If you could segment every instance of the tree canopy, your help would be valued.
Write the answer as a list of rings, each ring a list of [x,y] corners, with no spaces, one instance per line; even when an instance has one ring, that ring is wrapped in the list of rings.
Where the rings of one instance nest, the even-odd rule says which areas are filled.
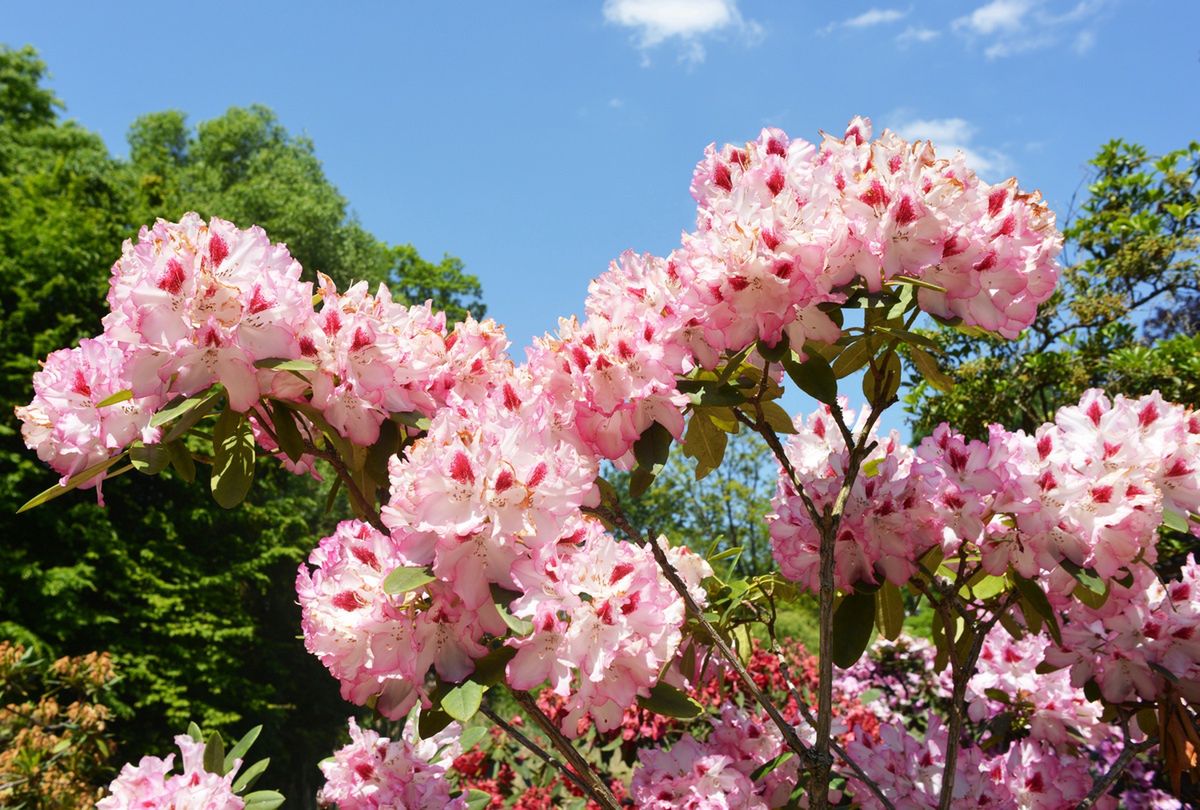
[[[31,376],[47,353],[99,332],[109,272],[123,242],[156,217],[177,218],[187,210],[264,227],[273,240],[284,242],[309,273],[321,270],[343,285],[352,280],[385,281],[415,304],[428,298],[455,318],[484,314],[479,281],[453,256],[429,263],[410,245],[389,245],[365,230],[350,214],[346,200],[325,176],[311,140],[289,134],[267,107],[235,108],[194,128],[175,110],[143,116],[130,127],[130,158],[114,159],[99,136],[57,114],[64,107],[45,85],[46,67],[29,47],[0,50],[0,342],[4,359],[0,391],[7,417],[0,425],[0,531],[6,539],[0,547],[0,634],[50,655],[110,651],[120,676],[113,689],[122,760],[165,748],[188,719],[233,732],[262,721],[273,772],[292,796],[313,796],[314,764],[331,749],[349,709],[337,696],[337,685],[297,640],[299,616],[292,594],[296,567],[332,522],[326,517],[321,484],[284,473],[266,473],[250,502],[236,511],[215,510],[205,489],[165,476],[135,482],[120,478],[104,486],[106,509],[79,495],[18,517],[16,508],[51,482],[51,475],[24,446],[11,412],[31,398]]]

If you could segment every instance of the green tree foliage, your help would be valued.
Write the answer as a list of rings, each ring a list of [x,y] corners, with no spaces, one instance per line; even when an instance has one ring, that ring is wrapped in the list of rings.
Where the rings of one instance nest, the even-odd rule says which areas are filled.
[[[916,436],[925,435],[943,420],[976,437],[984,435],[989,422],[1030,430],[1051,418],[1056,409],[1075,400],[1089,387],[1103,387],[1111,393],[1139,395],[1158,388],[1168,399],[1200,407],[1196,382],[1196,334],[1200,319],[1200,142],[1159,157],[1150,156],[1143,147],[1118,140],[1105,144],[1091,163],[1096,173],[1085,202],[1065,230],[1064,270],[1058,291],[1042,309],[1036,322],[1016,341],[982,340],[945,327],[934,335],[944,350],[941,360],[955,387],[947,392],[937,390],[928,382],[917,380],[907,402]]]
[[[628,498],[630,473],[612,469],[604,475],[621,495],[623,507],[642,533],[650,537],[665,535],[675,544],[683,543],[699,554],[715,554],[738,547],[742,550],[734,567],[739,575],[746,577],[767,573],[774,568],[771,556],[769,534],[763,518],[770,510],[770,501],[775,492],[776,472],[775,463],[767,445],[757,434],[744,431],[729,436],[723,462],[712,472],[698,481],[695,474],[696,462],[674,448],[662,470],[640,498]]]
[[[113,689],[121,760],[170,749],[170,738],[191,719],[226,732],[244,731],[253,721],[266,724],[261,746],[272,759],[275,784],[294,797],[313,796],[317,774],[313,764],[330,752],[351,708],[338,697],[336,683],[301,646],[293,586],[297,565],[333,521],[323,509],[325,492],[314,481],[263,469],[249,502],[231,512],[215,509],[206,487],[165,476],[134,482],[125,477],[104,484],[105,509],[83,492],[18,516],[15,509],[54,480],[23,445],[12,410],[31,399],[30,377],[45,354],[99,332],[109,272],[123,241],[156,216],[176,218],[188,209],[264,227],[310,270],[322,270],[343,284],[353,278],[393,282],[403,295],[429,297],[455,315],[483,314],[478,281],[450,256],[433,265],[407,245],[393,246],[376,239],[347,214],[346,201],[325,177],[310,141],[289,135],[266,108],[234,109],[191,130],[179,112],[143,116],[130,131],[130,160],[114,160],[98,136],[56,114],[60,104],[42,84],[46,68],[28,48],[0,51],[0,393],[6,416],[0,423],[0,637],[17,640],[44,657],[110,650],[123,676]]]

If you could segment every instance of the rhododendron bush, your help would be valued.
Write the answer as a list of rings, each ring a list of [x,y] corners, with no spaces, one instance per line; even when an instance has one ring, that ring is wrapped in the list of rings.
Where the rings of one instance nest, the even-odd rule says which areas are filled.
[[[324,763],[320,801],[343,808],[387,807],[580,806],[666,808],[1115,806],[1117,796],[1167,808],[1195,775],[1200,674],[1200,566],[1155,569],[1159,532],[1200,532],[1200,417],[1155,395],[1133,400],[1093,391],[1031,435],[994,426],[986,441],[968,440],[945,424],[913,448],[876,429],[908,366],[937,386],[948,383],[916,321],[923,315],[980,335],[1015,338],[1054,291],[1061,238],[1038,195],[980,181],[962,161],[854,119],[844,135],[811,144],[770,129],[745,146],[710,147],[692,178],[698,225],[667,258],[626,252],[592,283],[582,312],[514,358],[501,326],[470,319],[448,328],[444,314],[394,301],[387,289],[303,281],[301,267],[261,230],[191,215],[143,229],[114,265],[103,334],[52,354],[34,378],[34,401],[18,411],[28,445],[63,478],[27,507],[130,471],[193,478],[204,464],[217,504],[230,509],[246,497],[260,462],[329,482],[331,506],[343,491],[354,514],[318,543],[296,578],[306,646],[340,683],[343,697],[405,727],[390,737],[350,721],[350,744]],[[698,478],[720,466],[728,434],[757,432],[775,453],[780,481],[768,522],[779,572],[743,580],[725,573],[734,548],[707,555],[642,533],[622,508],[647,489],[673,448],[694,460]],[[232,760],[213,770],[190,737],[182,737],[184,775],[157,759],[122,773],[106,806],[169,806],[178,784],[223,797],[197,806],[236,807]],[[775,610],[810,593],[819,601],[820,642],[814,658],[788,651],[774,633]],[[778,401],[790,385],[818,401],[814,414],[789,415]],[[932,613],[932,647],[900,635],[916,611]],[[629,492],[618,492],[600,476],[607,464],[631,472]],[[523,746],[520,770],[501,746]],[[885,645],[863,660],[873,634]],[[891,672],[886,661],[920,662]],[[843,383],[861,375],[861,395]]]

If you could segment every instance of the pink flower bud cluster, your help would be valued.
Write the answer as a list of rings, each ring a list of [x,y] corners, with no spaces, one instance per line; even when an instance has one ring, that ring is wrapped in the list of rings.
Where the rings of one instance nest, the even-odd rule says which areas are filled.
[[[540,554],[515,564],[512,574],[525,594],[512,603],[513,614],[532,623],[532,634],[508,641],[518,651],[507,667],[508,682],[515,688],[529,691],[548,679],[555,693],[567,699],[561,727],[573,736],[585,716],[590,716],[601,733],[620,727],[626,709],[650,692],[665,664],[673,660],[680,643],[684,612],[683,600],[660,574],[651,550],[613,539],[595,521],[581,522],[577,531]],[[658,542],[690,588],[699,591],[699,581],[712,573],[707,563],[684,547],[669,549],[662,537]]]
[[[95,805],[100,810],[244,810],[244,801],[233,792],[232,786],[242,761],[223,776],[205,770],[203,765],[205,745],[186,735],[177,735],[174,740],[182,753],[182,773],[173,773],[174,753],[164,759],[151,756],[144,756],[136,766],[132,764],[125,764],[117,778],[108,786],[108,794]]]
[[[784,333],[796,349],[808,338],[831,343],[841,332],[819,305],[844,301],[844,288],[856,281],[877,292],[888,281],[906,277],[930,283],[918,292],[921,309],[1013,338],[1033,320],[1037,306],[1049,297],[1057,280],[1056,258],[1062,244],[1051,213],[1036,195],[1021,194],[1013,180],[993,187],[981,181],[964,165],[962,154],[939,160],[929,142],[906,143],[889,130],[872,142],[870,121],[855,117],[842,139],[826,135],[819,148],[770,128],[742,147],[709,148],[694,174],[692,190],[699,204],[697,232],[686,238],[678,259],[693,270],[694,311],[712,348],[736,350],[758,338],[773,346]]]
[[[452,798],[446,772],[460,751],[453,741],[462,733],[456,723],[432,738],[420,741],[409,736],[414,723],[409,725],[402,740],[393,741],[370,729],[360,729],[354,719],[349,719],[349,731],[351,742],[334,753],[332,758],[321,763],[320,767],[326,781],[317,795],[318,804],[344,810],[390,810],[395,807],[410,810],[465,810],[467,804],[463,794]]]

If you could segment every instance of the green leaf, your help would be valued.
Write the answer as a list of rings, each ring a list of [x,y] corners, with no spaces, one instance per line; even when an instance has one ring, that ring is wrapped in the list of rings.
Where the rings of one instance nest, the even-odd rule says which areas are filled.
[[[92,479],[97,475],[108,470],[124,458],[127,453],[123,453],[89,467],[68,479],[65,485],[56,484],[33,497],[17,510],[18,514],[29,510],[56,498],[73,490]]]
[[[172,467],[182,480],[188,483],[195,481],[196,470],[195,463],[188,447],[182,439],[178,439],[165,445],[170,459],[170,463]]]
[[[232,788],[235,793],[239,793],[252,787],[266,770],[270,762],[270,758],[264,758],[243,769],[232,784]]]
[[[784,752],[765,763],[753,771],[750,777],[751,781],[756,783],[764,777],[786,762],[795,755],[791,750]]]
[[[279,371],[311,372],[317,370],[317,365],[312,361],[301,359],[268,358],[256,361],[253,366],[260,369],[269,369]]]
[[[418,717],[418,733],[422,739],[427,739],[435,735],[447,727],[453,720],[449,714],[437,707],[436,702],[434,707],[428,710],[422,709]]]
[[[94,405],[98,409],[129,400],[133,399],[133,394],[131,390],[125,389],[110,395]]]
[[[224,393],[223,386],[215,385],[206,390],[183,399],[176,404],[156,413],[151,420],[151,427],[162,426],[177,419],[179,420],[162,438],[162,443],[167,443],[178,438],[189,430],[216,407]]]
[[[281,402],[276,400],[271,402],[271,419],[278,446],[292,462],[298,462],[304,453],[304,440],[299,430],[294,413]]]
[[[815,352],[807,352],[807,359],[801,364],[793,356],[784,357],[783,364],[787,375],[800,389],[819,402],[831,405],[837,404],[837,382],[838,376],[835,371],[822,356]],[[845,356],[845,351],[837,360]]]
[[[905,611],[903,597],[898,587],[889,582],[885,582],[877,592],[875,601],[876,609],[875,624],[881,636],[888,640],[896,640],[902,632],[905,618]]]
[[[701,480],[721,465],[727,445],[727,434],[715,426],[706,409],[695,409],[690,419],[682,448],[684,455],[697,460],[695,472],[696,480]]]
[[[1046,623],[1048,631],[1057,644],[1061,645],[1062,641],[1056,615],[1045,593],[1037,583],[1014,572],[1012,574],[1016,586],[1025,603],[1029,605]]]
[[[385,420],[381,425],[379,439],[369,449],[366,461],[366,470],[376,482],[387,484],[389,477],[388,467],[391,457],[397,453],[400,436],[400,428],[393,420]]]
[[[243,759],[262,731],[263,725],[258,725],[249,730],[229,751],[224,758],[222,774],[228,773],[234,766],[235,761],[239,759]]]
[[[223,740],[219,732],[213,731],[209,736],[204,749],[203,762],[204,770],[219,775],[224,775],[224,762],[225,752]]]
[[[712,407],[725,407],[741,405],[746,401],[745,395],[738,389],[726,383],[719,383],[714,380],[701,385],[696,392],[689,395],[692,404],[697,406]]]
[[[187,734],[191,737],[194,742],[200,743],[204,742],[204,738],[202,730],[194,721],[188,723]]]
[[[950,392],[954,386],[954,380],[940,369],[939,364],[933,356],[919,348],[910,347],[910,355],[917,370],[928,383],[935,389],[942,392]]]
[[[274,810],[282,805],[286,799],[280,792],[269,790],[262,790],[247,794],[243,797],[245,810]]]
[[[848,668],[856,662],[868,645],[875,622],[876,603],[876,593],[855,592],[845,596],[834,613],[832,641],[832,661],[840,668]]]
[[[485,686],[491,686],[499,683],[504,679],[506,665],[516,654],[517,650],[509,646],[500,646],[475,661],[475,669],[471,677],[474,681]]]
[[[487,728],[483,726],[474,726],[465,730],[458,741],[464,752],[470,750],[488,736],[489,733]]]
[[[797,432],[792,418],[784,408],[774,401],[766,401],[759,404],[763,413],[763,419],[777,434],[793,434]]]
[[[1089,568],[1084,568],[1068,559],[1064,559],[1059,563],[1079,583],[1071,593],[1082,603],[1094,609],[1098,609],[1104,605],[1109,595],[1109,589],[1107,583],[1101,579]]]
[[[664,426],[657,422],[653,422],[641,435],[634,445],[634,454],[639,465],[648,468],[660,468],[667,460],[672,439],[670,432]]]
[[[469,721],[479,710],[486,687],[472,680],[468,680],[450,690],[443,698],[441,702],[441,707],[450,717],[463,723]]]
[[[885,326],[877,326],[873,328],[876,332],[895,339],[911,347],[922,349],[926,352],[941,353],[941,347],[933,340],[923,335],[900,328]]]
[[[485,810],[490,806],[492,799],[491,794],[477,789],[472,788],[467,791],[466,798],[466,802],[467,810]]]
[[[160,444],[145,445],[138,443],[130,447],[129,454],[130,462],[135,470],[146,475],[156,475],[162,472],[170,461],[171,456],[168,448]]]
[[[880,344],[879,338],[868,336],[852,343],[843,350],[834,360],[831,368],[837,378],[841,379],[864,367],[874,355]]]
[[[789,355],[789,345],[787,336],[783,335],[774,346],[769,346],[762,340],[757,341],[755,347],[760,356],[770,362],[779,362]]]
[[[389,573],[385,579],[383,585],[384,592],[391,595],[398,595],[414,590],[434,581],[436,577],[429,567],[411,566],[402,566],[396,568]]]
[[[253,482],[255,461],[255,444],[250,424],[243,414],[227,408],[219,417],[213,431],[213,465],[210,483],[214,499],[222,508],[231,509],[243,501]]]
[[[655,686],[651,688],[649,696],[638,698],[638,704],[643,708],[664,716],[682,719],[692,719],[703,713],[703,707],[697,702],[681,691],[659,680]]]
[[[1190,531],[1187,517],[1169,508],[1162,509],[1162,525],[1174,531],[1187,534]]]

